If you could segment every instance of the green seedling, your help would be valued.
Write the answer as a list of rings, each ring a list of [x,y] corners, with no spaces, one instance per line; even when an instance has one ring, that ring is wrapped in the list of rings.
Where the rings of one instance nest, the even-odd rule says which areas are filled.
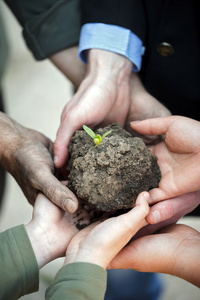
[[[104,133],[102,137],[98,134],[96,135],[90,128],[85,125],[83,125],[83,129],[85,130],[87,134],[91,136],[93,138],[94,142],[96,145],[95,147],[97,147],[107,135],[111,133],[111,130],[105,133]]]

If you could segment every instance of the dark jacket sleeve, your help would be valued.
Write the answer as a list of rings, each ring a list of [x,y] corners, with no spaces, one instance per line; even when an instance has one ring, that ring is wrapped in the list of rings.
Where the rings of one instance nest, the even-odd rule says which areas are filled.
[[[55,53],[64,49],[78,44],[80,31],[80,0],[58,0],[60,1],[52,0],[5,0],[5,1],[12,11],[20,23],[23,28],[23,35],[27,45],[37,60],[41,60]]]
[[[143,4],[141,0],[86,0],[82,0],[81,4],[82,16],[82,25],[89,23],[102,23],[116,25],[129,29],[135,34],[144,42],[145,38],[146,30],[145,16]]]

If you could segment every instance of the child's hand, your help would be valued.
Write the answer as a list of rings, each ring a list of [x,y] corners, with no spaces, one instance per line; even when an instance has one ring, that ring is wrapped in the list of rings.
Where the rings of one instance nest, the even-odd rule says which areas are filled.
[[[127,213],[121,215],[117,217],[113,217],[104,221],[95,223],[89,226],[78,233],[73,237],[67,249],[66,254],[65,264],[76,262],[87,262],[97,264],[103,267],[103,268],[107,268],[110,262],[117,254],[130,240],[137,232],[141,228],[147,224],[145,219],[149,212],[149,208],[148,203],[149,195],[147,192],[143,192],[138,196],[135,207]]]

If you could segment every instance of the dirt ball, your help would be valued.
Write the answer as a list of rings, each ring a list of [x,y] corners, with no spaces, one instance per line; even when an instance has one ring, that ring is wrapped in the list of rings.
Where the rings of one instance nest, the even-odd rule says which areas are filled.
[[[107,131],[112,130],[110,134],[104,138],[100,145],[96,147],[92,138],[83,130],[78,130],[71,139],[69,150],[70,158],[68,166],[69,173],[68,186],[75,194],[79,198],[86,202],[90,207],[100,211],[112,212],[117,210],[130,208],[134,204],[139,193],[143,191],[147,191],[158,186],[161,176],[160,170],[157,162],[157,158],[146,146],[140,138],[134,137],[119,125],[114,123],[104,128],[98,129],[95,133],[102,136]]]

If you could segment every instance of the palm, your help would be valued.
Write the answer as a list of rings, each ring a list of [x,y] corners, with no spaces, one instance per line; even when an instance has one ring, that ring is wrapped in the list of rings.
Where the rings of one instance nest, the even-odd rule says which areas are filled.
[[[43,195],[39,194],[35,203],[34,210],[34,214],[33,212],[34,217],[33,222],[37,222],[37,226],[41,227],[41,230],[51,236],[50,242],[50,246],[54,249],[56,245],[56,257],[65,255],[64,254],[68,244],[71,239],[78,231],[77,227],[85,224],[89,224],[90,220],[87,212],[80,207],[75,213],[71,214],[65,212],[55,205],[50,201]]]
[[[160,167],[162,178],[159,184],[159,189],[154,189],[150,192],[151,198],[155,201],[177,196],[183,194],[187,193],[189,191],[193,191],[198,190],[199,186],[198,178],[194,175],[194,169],[199,172],[197,169],[196,161],[198,158],[199,154],[178,154],[174,153],[168,149],[166,144],[164,142],[160,142],[160,143],[150,148],[153,153],[158,157],[158,163]]]
[[[179,247],[183,247],[183,253],[184,251],[184,245],[188,239],[188,244],[191,244],[193,238],[199,237],[199,233],[195,230],[187,226],[183,225],[172,225],[167,227],[166,227],[157,234],[145,236],[134,241],[124,248],[110,264],[111,268],[132,268],[139,271],[146,272],[164,272],[164,268],[166,268],[170,258],[175,260],[177,251],[179,251]]]

